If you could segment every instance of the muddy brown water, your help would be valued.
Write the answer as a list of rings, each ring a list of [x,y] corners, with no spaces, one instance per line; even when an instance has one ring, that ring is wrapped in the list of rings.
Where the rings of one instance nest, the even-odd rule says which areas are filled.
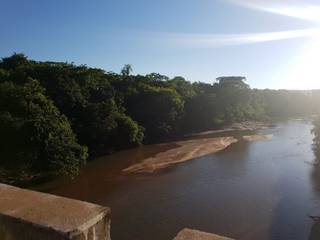
[[[89,164],[78,178],[72,181],[61,179],[55,182],[38,187],[39,190],[59,195],[97,203],[111,207],[112,213],[111,235],[113,240],[170,240],[183,228],[187,227],[231,237],[241,240],[281,240],[286,239],[293,240],[320,239],[319,228],[320,223],[313,220],[308,216],[320,216],[320,167],[314,166],[316,159],[312,150],[312,124],[307,121],[290,121],[278,123],[274,128],[251,132],[237,132],[225,133],[221,135],[234,135],[241,140],[241,135],[256,134],[273,134],[273,139],[269,141],[246,142],[241,141],[220,152],[170,167],[152,174],[124,175],[120,173],[121,169],[164,150],[172,148],[175,144],[152,145],[120,152],[107,156]]]

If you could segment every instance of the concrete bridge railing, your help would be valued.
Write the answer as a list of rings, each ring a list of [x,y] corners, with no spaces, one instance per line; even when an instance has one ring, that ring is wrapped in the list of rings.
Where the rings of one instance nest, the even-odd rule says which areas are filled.
[[[64,240],[68,239],[77,240],[110,240],[110,210],[109,208],[89,203],[42,193],[22,189],[2,184],[0,184],[0,240],[7,240]]]
[[[99,205],[37,192],[22,189],[3,184],[0,184],[0,240],[110,240],[110,209]],[[184,229],[178,234],[174,240],[231,240],[231,239],[208,233],[204,233],[196,230]]]

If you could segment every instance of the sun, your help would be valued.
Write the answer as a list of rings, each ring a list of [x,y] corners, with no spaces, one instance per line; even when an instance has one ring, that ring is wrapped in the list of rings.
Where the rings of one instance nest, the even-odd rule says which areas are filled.
[[[302,49],[294,58],[289,60],[287,64],[284,68],[284,71],[282,75],[279,79],[283,79],[282,80],[281,88],[292,89],[301,89],[305,90],[314,89],[320,89],[320,34],[317,34],[308,41],[308,42]]]

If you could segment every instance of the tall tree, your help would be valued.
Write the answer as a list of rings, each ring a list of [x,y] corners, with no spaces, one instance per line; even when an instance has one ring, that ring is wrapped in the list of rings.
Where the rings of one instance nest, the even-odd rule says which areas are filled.
[[[46,97],[44,90],[36,80],[30,79],[24,84],[20,85],[11,82],[0,82],[0,137],[0,151],[1,155],[0,160],[0,166],[16,171],[26,170],[36,172],[51,172],[55,174],[63,174],[71,176],[75,176],[79,171],[80,167],[84,165],[88,155],[87,148],[78,144],[75,136],[66,117],[60,113],[51,100]]]

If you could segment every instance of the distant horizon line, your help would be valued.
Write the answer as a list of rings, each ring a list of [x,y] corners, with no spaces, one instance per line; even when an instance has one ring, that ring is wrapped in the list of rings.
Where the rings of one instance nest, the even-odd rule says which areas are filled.
[[[73,65],[77,67],[81,67],[82,66],[90,68],[103,70],[105,73],[114,74],[121,74],[121,70],[119,70],[119,72],[112,71],[114,70],[109,71],[104,68],[86,64],[78,63],[71,61],[65,60],[67,61],[51,60],[40,60],[30,59],[27,54],[26,54],[22,52],[16,52],[14,51],[10,56],[6,57],[1,57],[1,61],[6,58],[9,58],[15,55],[23,55],[29,61],[39,62],[46,63],[53,63],[68,64]],[[169,78],[171,80],[175,78],[180,77],[187,81],[191,83],[203,83],[212,85],[216,82],[218,78],[223,77],[242,77],[246,79],[247,81],[247,76],[240,74],[223,74],[219,76],[214,78],[211,82],[195,80],[190,80],[186,78],[182,75],[175,75],[170,77],[169,75],[157,72],[152,72],[152,71],[148,73],[139,73],[131,74],[129,75],[136,76],[146,76],[153,73],[156,73]],[[263,88],[255,87],[250,86],[250,83],[247,82],[252,90],[266,90],[287,91],[297,91],[303,92],[320,91],[320,88],[308,89],[303,89],[277,88],[273,88],[267,87]],[[128,64],[123,64],[123,66],[127,65],[134,66],[131,64],[126,63]]]

